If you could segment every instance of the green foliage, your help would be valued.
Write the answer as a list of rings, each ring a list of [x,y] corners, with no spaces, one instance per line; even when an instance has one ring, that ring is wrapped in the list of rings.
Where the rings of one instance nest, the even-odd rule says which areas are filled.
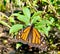
[[[24,13],[24,15],[22,15],[18,13],[14,13],[14,14],[12,14],[12,16],[17,16],[17,18],[20,21],[24,22],[26,25],[26,27],[30,24],[31,25],[31,24],[35,25],[35,28],[37,28],[39,32],[41,32],[45,34],[48,36],[48,34],[51,29],[51,25],[53,24],[54,21],[54,18],[52,17],[49,18],[48,20],[47,19],[43,19],[39,15],[41,15],[42,14],[42,11],[35,12],[32,16],[30,17],[31,13],[30,12],[30,10],[26,7],[23,8],[23,13]],[[14,19],[12,21],[14,21]],[[28,14],[27,11],[28,11]],[[31,19],[30,19],[31,18]]]
[[[34,16],[31,21],[31,24],[33,24],[37,22],[39,19],[40,21],[40,17],[38,16]]]
[[[30,11],[31,11],[30,7],[27,8],[27,7],[22,7],[23,14],[20,14],[20,13],[14,13],[9,17],[9,22],[14,23],[14,24],[18,24],[14,18],[15,15],[16,17],[19,20],[19,22],[23,22],[22,24],[26,24],[22,26],[26,26],[27,27],[29,24],[32,24],[35,25],[35,28],[37,28],[39,31],[45,34],[48,36],[49,31],[51,30],[52,26],[55,26],[56,25],[57,28],[60,29],[60,25],[57,23],[55,24],[54,20],[55,20],[54,17],[47,13],[46,15],[44,15],[44,17],[43,17],[44,19],[42,19],[42,15],[45,13],[43,11],[37,11],[37,12],[36,11],[32,14],[32,16],[31,16],[31,12]],[[49,3],[48,0],[43,0],[41,1],[43,6],[49,4],[49,5],[54,5],[56,9],[56,7],[59,7],[57,5],[59,5],[57,4],[58,3],[58,1],[55,1],[55,0],[53,1],[53,0],[50,0]],[[22,3],[21,2],[23,2],[22,0],[21,2],[18,4],[18,2],[16,2],[17,0],[14,1],[14,0],[12,2],[15,3],[16,5],[21,5]],[[39,2],[36,0],[33,1],[34,4],[35,4],[36,8],[38,6],[37,3]],[[9,1],[6,0],[4,0],[5,7],[7,3],[9,3]],[[51,13],[53,11],[49,8],[49,10],[46,11]],[[28,7],[30,5],[31,6],[32,3],[29,4],[29,1],[25,1],[25,2],[28,2]],[[11,33],[15,33],[11,31]],[[14,26],[11,24],[12,27]],[[1,24],[4,24],[4,23],[1,23]],[[17,29],[17,31],[20,29]],[[1,0],[0,2],[2,2]],[[56,4],[56,5],[53,4]],[[54,9],[52,8],[52,9]],[[10,27],[8,26],[8,27]],[[20,1],[20,0],[19,0]],[[2,3],[1,3],[2,4]],[[21,3],[21,4],[20,3]],[[1,6],[1,5],[0,5]],[[22,28],[21,28],[22,29]],[[15,31],[16,32],[16,31]]]
[[[35,26],[36,24],[35,28],[36,28],[41,32],[42,32],[48,36],[49,31],[51,30],[51,26],[54,21],[52,17],[52,19],[50,21],[46,19],[45,20],[41,20],[41,21],[36,23]]]
[[[23,11],[23,14],[20,14],[20,13],[14,13],[9,17],[9,21],[17,25],[12,25],[12,27],[10,28],[10,33],[14,33],[20,30],[19,29],[22,29],[22,25],[25,27],[26,26],[27,27],[30,24],[30,25],[36,25],[34,27],[38,29],[39,32],[42,32],[44,34],[48,36],[49,31],[51,30],[51,26],[53,26],[52,24],[53,24],[54,21],[54,18],[53,17],[51,17],[49,19],[48,18],[44,18],[43,20],[41,16],[42,15],[42,11],[38,11],[34,13],[31,17],[31,13],[30,10],[27,7],[23,7],[23,10],[22,11]],[[22,25],[20,25],[16,23],[15,19],[14,19],[14,16],[16,16],[16,19],[18,19],[20,22],[23,22]],[[29,12],[27,13],[27,11]],[[25,23],[23,24],[23,23]],[[49,15],[48,15],[49,16]],[[47,17],[47,16],[46,16]],[[47,19],[48,19],[48,20]],[[25,24],[25,25],[24,24]],[[16,28],[16,29],[15,29]]]
[[[9,24],[3,21],[0,21],[0,24],[2,24],[10,28],[10,26],[8,25]]]
[[[50,33],[48,32],[52,30],[51,29],[55,27],[60,30],[60,0],[1,0],[0,3],[0,24],[1,24],[10,28],[9,33],[10,34],[14,34],[20,30],[28,26],[33,25],[34,25],[34,26],[40,33],[45,34],[48,38]],[[16,49],[17,49],[23,44],[18,43],[16,45]],[[54,40],[49,38],[49,43],[52,45],[54,41],[52,41]]]
[[[18,20],[23,22],[27,25],[29,23],[29,19],[24,15],[22,15],[18,13],[14,13],[14,14],[11,15],[13,16],[17,16],[17,18]],[[14,22],[14,19],[13,20]]]
[[[10,15],[9,20],[10,22],[15,23],[15,21],[13,17],[11,16]]]
[[[60,31],[60,24],[57,23],[56,26]]]
[[[23,28],[23,25],[19,24],[15,24],[17,25],[13,25],[10,29],[9,33],[13,33],[18,31]]]
[[[34,13],[32,17],[32,18],[36,16],[40,16],[41,15],[43,11],[38,11]]]
[[[17,49],[22,46],[22,43],[17,43],[16,45],[16,49]]]
[[[17,18],[20,22],[21,21],[27,25],[28,25],[30,18],[30,14],[31,16],[30,10],[28,8],[24,7],[23,10],[23,14],[25,15],[22,15],[18,13],[11,14],[13,15],[10,17],[10,22],[14,22],[14,18],[13,20],[12,16],[17,16]],[[27,12],[28,12],[28,13],[27,14]]]
[[[23,7],[23,12],[25,16],[29,19],[30,19],[31,14],[29,9],[27,7]]]

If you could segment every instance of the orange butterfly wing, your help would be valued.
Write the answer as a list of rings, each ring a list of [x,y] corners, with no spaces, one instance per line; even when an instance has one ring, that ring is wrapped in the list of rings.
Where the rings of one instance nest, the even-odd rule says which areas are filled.
[[[36,44],[40,44],[40,39],[41,41],[40,36],[40,35],[38,31],[34,28],[33,28],[32,32],[33,30],[33,36],[32,43]]]
[[[30,31],[30,27],[27,27],[23,32],[21,35],[21,40],[22,38],[25,42],[27,39],[28,35]]]
[[[17,39],[21,39],[29,43],[36,44],[40,44],[41,42],[41,40],[40,36],[41,36],[39,32],[34,28],[31,29],[31,27],[28,27],[25,29],[24,30],[20,35],[19,34]],[[29,35],[32,36],[32,40],[31,37],[29,40],[28,37]],[[32,34],[33,35],[30,34],[31,32]]]
[[[19,40],[23,40],[19,42],[25,43],[25,42],[29,45],[35,47],[37,47],[40,48],[38,47],[43,48],[44,45],[44,49],[46,47],[46,43],[42,43],[44,42],[43,38],[37,30],[37,28],[36,30],[33,26],[31,30],[31,27],[30,26],[26,28],[22,31],[24,32],[21,32],[21,34],[17,36]],[[32,38],[28,38],[30,37],[28,36],[32,36]],[[31,35],[31,34],[32,34],[33,35]],[[41,37],[42,37],[42,38],[41,39]]]
[[[22,32],[18,32],[21,33],[16,36],[16,37],[19,41],[21,39],[25,41],[26,41],[29,33],[30,31],[30,27],[25,28]]]

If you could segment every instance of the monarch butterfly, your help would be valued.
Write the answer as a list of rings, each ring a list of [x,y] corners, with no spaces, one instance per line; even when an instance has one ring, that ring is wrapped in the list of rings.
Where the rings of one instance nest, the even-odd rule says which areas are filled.
[[[16,37],[19,41],[20,42],[25,43],[23,44],[28,44],[29,46],[36,47],[40,48],[42,50],[46,50],[47,48],[47,46],[43,36],[41,36],[41,35],[38,31],[37,29],[32,26],[28,26],[28,27],[24,29],[24,30],[19,32],[19,33]]]

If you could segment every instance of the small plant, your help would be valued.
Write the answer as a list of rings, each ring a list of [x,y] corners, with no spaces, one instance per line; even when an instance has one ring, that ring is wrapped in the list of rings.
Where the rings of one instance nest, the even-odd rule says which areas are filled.
[[[17,30],[17,31],[20,30],[20,27],[21,27],[21,29],[23,29],[23,26],[26,27],[32,24],[36,26],[34,26],[35,28],[38,29],[39,32],[43,33],[48,36],[48,33],[50,31],[52,23],[54,22],[54,18],[51,17],[48,20],[46,19],[41,18],[39,15],[42,13],[42,11],[38,11],[34,13],[33,15],[31,16],[30,10],[26,7],[23,8],[23,14],[20,14],[20,13],[15,13],[10,16],[15,16],[19,21],[23,22],[23,23],[20,23],[22,26],[19,27],[19,24],[18,25],[16,24],[16,25],[14,25],[11,27],[11,29],[10,29],[10,33],[13,33],[16,32],[15,30]],[[14,18],[10,17],[10,22],[13,22],[14,23],[15,21]],[[28,12],[28,13],[27,13]],[[24,24],[23,23],[24,23]],[[19,27],[19,28],[18,27]]]

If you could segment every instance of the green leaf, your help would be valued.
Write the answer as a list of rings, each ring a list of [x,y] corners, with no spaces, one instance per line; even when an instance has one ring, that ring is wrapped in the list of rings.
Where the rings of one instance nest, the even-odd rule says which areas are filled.
[[[47,37],[49,32],[51,28],[50,24],[51,26],[50,21],[46,20],[41,20],[43,21],[38,22],[35,24],[35,28],[36,28],[41,32],[45,34],[46,34]]]
[[[11,15],[13,16],[17,16],[17,18],[18,20],[24,22],[27,26],[28,24],[30,19],[29,19],[25,16],[18,13],[14,13],[14,14]]]
[[[50,24],[50,21],[46,20],[41,20],[41,21],[36,23],[36,25],[43,25],[43,26],[47,24]]]
[[[13,17],[9,17],[9,21],[15,23],[15,21]]]
[[[32,21],[31,19],[31,24],[33,24],[40,20],[40,16],[36,16],[34,17],[33,17]]]
[[[17,25],[13,25],[10,29],[9,33],[14,33],[18,31],[23,28],[23,25],[19,24],[15,24]]]
[[[42,0],[42,2],[47,2],[47,0]]]
[[[44,27],[44,30],[42,27],[43,32],[48,36],[48,32],[47,27]]]
[[[37,28],[39,32],[44,33],[47,37],[48,35],[48,34],[51,28],[50,26],[46,27],[47,26],[43,26],[39,25],[41,26],[35,26],[36,30]]]
[[[10,16],[19,16],[21,14],[17,13],[14,13]]]
[[[51,25],[54,21],[54,18],[52,17],[49,18]]]
[[[17,49],[23,45],[21,43],[17,43],[16,45],[16,49]]]
[[[24,22],[27,26],[29,22],[29,18],[28,20],[27,17],[23,15],[20,15],[16,18],[19,20],[23,22]]]
[[[10,26],[8,25],[9,24],[3,21],[0,21],[1,24],[10,28]]]
[[[6,6],[6,2],[7,4],[6,0],[3,0],[4,6]]]
[[[51,28],[51,26],[46,27],[44,28],[44,32],[46,35],[47,37],[48,35],[48,34]]]
[[[34,13],[32,17],[32,18],[36,16],[38,16],[42,14],[42,11],[38,11]]]
[[[59,31],[60,30],[60,26],[58,26]]]
[[[27,7],[23,7],[23,12],[26,17],[28,17],[29,20],[31,15],[31,14],[29,9]]]
[[[60,24],[56,23],[58,24],[55,24],[58,29],[60,30]]]

